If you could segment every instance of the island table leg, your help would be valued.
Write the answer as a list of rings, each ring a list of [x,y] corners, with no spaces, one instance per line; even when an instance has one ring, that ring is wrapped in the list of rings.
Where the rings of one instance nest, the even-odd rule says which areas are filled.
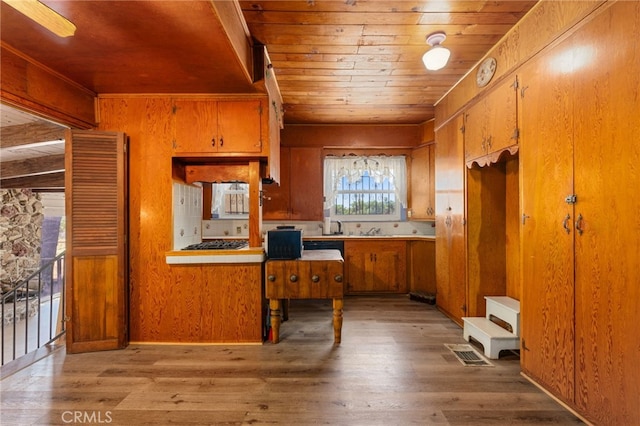
[[[279,343],[279,332],[281,321],[281,303],[280,299],[269,299],[270,313],[270,317],[272,333],[272,343]]]
[[[341,331],[343,320],[343,299],[333,299],[333,317],[334,339],[334,343],[339,344],[341,341]]]

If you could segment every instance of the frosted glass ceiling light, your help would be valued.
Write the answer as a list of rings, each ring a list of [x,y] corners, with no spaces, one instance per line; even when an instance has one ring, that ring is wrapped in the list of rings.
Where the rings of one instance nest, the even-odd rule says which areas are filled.
[[[435,32],[426,37],[426,42],[432,47],[423,55],[422,59],[425,66],[428,70],[438,70],[444,67],[447,63],[451,52],[440,44],[446,39],[446,34],[443,32]]]

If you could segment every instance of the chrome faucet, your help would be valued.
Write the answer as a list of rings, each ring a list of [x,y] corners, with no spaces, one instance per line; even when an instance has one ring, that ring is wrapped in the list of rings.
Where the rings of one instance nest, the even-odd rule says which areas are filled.
[[[342,234],[342,222],[338,220],[337,222],[336,220],[337,226],[338,224],[338,229],[337,234]]]
[[[362,235],[370,236],[374,235],[379,234],[381,229],[379,228],[372,227],[372,228]]]

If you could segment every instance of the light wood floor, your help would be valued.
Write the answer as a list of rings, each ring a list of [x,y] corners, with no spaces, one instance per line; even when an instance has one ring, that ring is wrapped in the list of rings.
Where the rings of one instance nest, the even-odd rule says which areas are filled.
[[[266,424],[294,425],[317,424],[342,425],[537,425],[542,424],[575,425],[580,421],[520,375],[518,357],[509,354],[493,362],[494,367],[464,367],[446,347],[444,343],[464,343],[461,329],[430,305],[409,300],[406,296],[352,297],[346,299],[342,343],[334,347],[330,303],[326,301],[292,301],[289,321],[282,323],[280,343],[262,345],[188,346],[130,345],[126,350],[65,356],[64,349],[1,381],[1,404],[0,425],[38,425],[92,423],[120,425],[243,425]]]

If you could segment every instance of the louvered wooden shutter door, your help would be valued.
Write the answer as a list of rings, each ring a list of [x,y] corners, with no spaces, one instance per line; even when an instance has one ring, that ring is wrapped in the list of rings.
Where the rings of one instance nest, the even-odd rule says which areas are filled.
[[[65,182],[67,221],[67,258],[66,263],[67,295],[66,299],[67,333],[67,352],[71,353],[117,349],[127,345],[128,296],[127,209],[127,179],[126,136],[121,133],[86,131],[68,131],[66,135]]]

